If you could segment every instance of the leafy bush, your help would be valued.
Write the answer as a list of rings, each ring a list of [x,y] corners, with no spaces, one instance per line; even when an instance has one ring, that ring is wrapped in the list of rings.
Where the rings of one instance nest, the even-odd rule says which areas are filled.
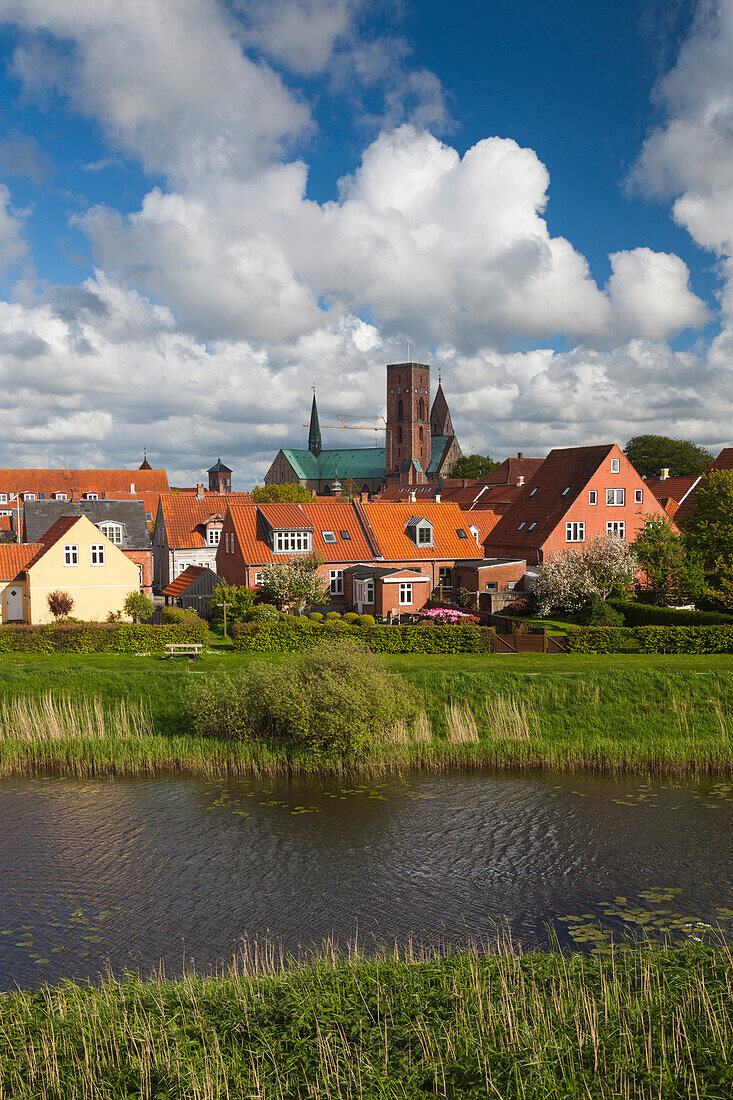
[[[326,621],[332,621],[337,619],[341,619],[341,613],[337,611],[331,611],[326,613],[325,617]]]
[[[0,652],[33,652],[40,653],[63,652],[87,653],[102,652],[163,652],[168,643],[198,642],[204,644],[208,641],[208,628],[204,621],[194,616],[195,621],[162,625],[119,623],[62,623],[45,626],[7,625],[0,627]]]
[[[638,652],[651,653],[698,654],[707,653],[733,653],[733,625],[691,626],[580,627],[568,631],[567,642],[569,652],[594,653]]]
[[[629,601],[611,600],[610,605],[623,616],[624,624],[628,626],[699,626],[733,624],[733,615],[718,612],[676,609]]]
[[[375,619],[373,615],[367,614],[363,614],[359,616],[359,623],[362,628],[367,627],[373,627],[375,624]]]
[[[189,625],[193,627],[199,624],[206,625],[197,612],[192,609],[184,609],[172,606],[162,608],[162,620],[163,624],[176,624],[184,626]]]
[[[124,613],[134,620],[134,622],[145,621],[151,619],[155,610],[155,606],[152,600],[151,600],[141,592],[131,591],[124,600],[123,607]],[[108,622],[116,620],[108,618]],[[120,616],[117,612],[117,621]]]
[[[211,598],[209,609],[210,620],[213,628],[218,629],[223,628],[224,616],[224,604],[226,604],[226,619],[228,625],[246,620],[247,614],[254,605],[256,597],[256,591],[245,586],[224,584],[218,586],[214,591]]]
[[[281,613],[273,605],[265,603],[258,603],[246,612],[244,619],[247,622],[272,622],[279,621],[282,617]]]
[[[189,697],[189,713],[195,731],[200,735],[249,740],[264,738],[284,742],[295,748],[302,748],[325,762],[345,758],[354,759],[366,755],[370,745],[398,721],[413,717],[416,711],[416,696],[408,684],[385,670],[378,658],[353,642],[339,639],[298,655],[288,664],[287,675],[279,668],[268,663],[257,663],[239,677],[196,680],[192,686]]]
[[[350,625],[357,625],[360,621],[360,617],[357,613],[353,612],[347,612],[343,617],[343,621]]]
[[[235,649],[253,652],[298,652],[335,634],[363,638],[365,646],[374,652],[389,653],[484,653],[493,651],[493,638],[496,632],[493,628],[474,625],[426,625],[406,626],[370,625],[371,629],[364,632],[361,626],[350,626],[341,620],[330,620],[322,625],[289,617],[273,624],[237,624],[232,631]]]
[[[603,601],[594,595],[583,606],[577,614],[577,621],[583,625],[594,626],[624,626],[624,617],[617,609],[608,602]]]
[[[307,617],[310,621],[319,623],[323,621],[323,613],[317,612],[310,612]]]
[[[587,626],[570,629],[567,634],[567,646],[568,652],[595,654],[606,654],[631,651],[637,648],[633,631],[623,627],[617,627]]]

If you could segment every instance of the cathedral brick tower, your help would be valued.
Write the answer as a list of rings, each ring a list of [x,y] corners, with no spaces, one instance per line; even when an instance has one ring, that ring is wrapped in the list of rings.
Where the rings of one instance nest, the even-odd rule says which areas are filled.
[[[219,458],[216,464],[208,469],[209,487],[209,491],[224,494],[231,492],[231,479],[232,471]]]
[[[401,481],[412,484],[426,484],[431,458],[430,401],[430,366],[418,362],[387,365],[387,375],[386,477],[389,482]]]

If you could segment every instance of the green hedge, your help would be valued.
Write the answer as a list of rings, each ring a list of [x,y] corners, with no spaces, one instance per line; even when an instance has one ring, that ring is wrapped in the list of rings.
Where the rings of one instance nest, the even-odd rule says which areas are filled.
[[[405,626],[376,625],[372,627],[350,626],[338,621],[324,625],[293,618],[270,624],[243,623],[234,625],[232,632],[234,648],[238,650],[263,653],[299,651],[320,639],[345,634],[360,639],[375,653],[480,653],[493,651],[494,629],[472,625],[464,626],[444,624]]]
[[[636,602],[619,600],[607,600],[608,604],[623,615],[625,625],[630,627],[645,626],[684,626],[688,627],[733,624],[733,615],[720,612],[689,610],[681,610]]]
[[[0,627],[0,652],[32,652],[41,653],[64,652],[86,653],[103,652],[162,652],[167,644],[179,642],[198,642],[205,644],[208,640],[208,626],[203,620],[199,623],[153,625],[149,624],[116,623],[112,624],[101,623],[55,624],[37,626],[23,625],[7,625]]]
[[[628,627],[577,627],[567,633],[568,652],[596,654],[606,654],[624,652],[691,654],[716,653],[733,653],[733,625],[712,626],[650,626]]]

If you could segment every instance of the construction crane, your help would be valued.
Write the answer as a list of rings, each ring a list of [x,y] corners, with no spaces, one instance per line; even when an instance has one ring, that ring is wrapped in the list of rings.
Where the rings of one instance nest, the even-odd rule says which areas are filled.
[[[385,425],[385,427],[368,425],[366,426],[354,426],[346,425],[344,421],[336,413],[337,419],[341,422],[337,425],[331,425],[325,424],[320,426],[323,428],[372,431],[376,433],[386,430],[386,419],[381,417]],[[303,427],[309,427],[310,425],[304,422]]]

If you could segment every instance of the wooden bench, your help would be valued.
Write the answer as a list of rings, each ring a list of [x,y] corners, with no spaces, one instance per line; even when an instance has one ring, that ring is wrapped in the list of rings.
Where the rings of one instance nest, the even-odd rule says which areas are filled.
[[[203,647],[201,643],[170,643],[166,645],[165,655],[168,659],[177,656],[186,656],[192,659],[197,659],[200,655]]]

